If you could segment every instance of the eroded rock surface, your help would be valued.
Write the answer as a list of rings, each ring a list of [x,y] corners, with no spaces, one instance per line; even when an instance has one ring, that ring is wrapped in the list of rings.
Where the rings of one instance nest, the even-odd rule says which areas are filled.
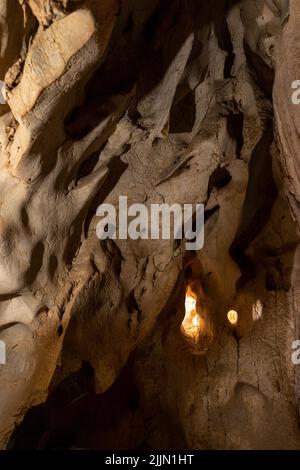
[[[0,442],[11,447],[53,448],[57,446],[95,448],[299,449],[299,371],[291,360],[292,344],[299,336],[299,226],[298,115],[300,108],[292,104],[292,82],[298,79],[300,6],[297,0],[188,1],[182,0],[44,0],[2,0],[0,7],[0,79],[5,79],[7,105],[1,108],[0,301],[0,339],[7,344],[7,364],[0,366]],[[119,195],[128,196],[128,203],[205,204],[205,245],[199,252],[186,252],[185,243],[172,240],[98,240],[96,208],[102,203],[118,205]],[[197,352],[181,333],[187,284],[197,290],[197,310],[202,323]],[[226,313],[233,308],[238,314],[238,326],[230,325]]]

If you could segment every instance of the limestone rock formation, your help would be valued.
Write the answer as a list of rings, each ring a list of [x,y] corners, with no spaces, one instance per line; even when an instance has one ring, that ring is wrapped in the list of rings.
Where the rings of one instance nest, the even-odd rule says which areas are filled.
[[[0,211],[0,339],[6,346],[6,364],[0,365],[0,442],[2,448],[177,449],[299,449],[300,367],[292,363],[293,342],[300,338],[300,260],[299,107],[292,101],[293,82],[300,79],[299,0],[29,0],[0,0],[0,79],[5,82],[6,105],[0,105],[1,182]],[[118,208],[119,196],[127,196],[129,204],[200,204],[205,204],[205,244],[200,251],[186,251],[184,240],[140,239],[97,239],[97,206],[108,202]],[[187,289],[194,293],[199,335],[190,341],[182,327]],[[236,312],[236,325],[229,322],[227,313]]]

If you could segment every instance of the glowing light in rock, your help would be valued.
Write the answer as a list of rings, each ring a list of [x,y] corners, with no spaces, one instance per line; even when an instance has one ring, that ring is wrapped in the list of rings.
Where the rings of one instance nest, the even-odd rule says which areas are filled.
[[[190,315],[196,308],[196,299],[191,293],[190,289],[188,289],[185,299],[185,311],[186,315]]]
[[[230,310],[227,315],[228,320],[230,324],[234,326],[235,325],[238,323],[238,315],[237,311],[234,310]]]
[[[197,300],[195,295],[189,287],[186,292],[185,303],[185,315],[184,319],[182,323],[182,327],[184,332],[187,336],[194,337],[198,335],[200,326],[200,318],[197,312],[196,307]]]

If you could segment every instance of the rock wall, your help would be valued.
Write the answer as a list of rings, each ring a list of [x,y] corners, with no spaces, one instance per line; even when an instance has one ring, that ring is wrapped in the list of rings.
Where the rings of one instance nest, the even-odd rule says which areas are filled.
[[[202,0],[1,0],[0,78],[5,80],[7,103],[1,110],[0,299],[0,339],[7,344],[7,364],[0,366],[0,442],[11,447],[53,448],[57,446],[93,448],[299,449],[299,371],[291,361],[292,343],[299,338],[299,194],[297,106],[292,102],[292,82],[298,79],[300,7],[297,0]],[[205,241],[203,249],[189,253],[178,240],[98,240],[96,207],[107,202],[118,208],[119,195],[128,196],[128,204],[205,204]],[[197,309],[201,322],[200,345],[196,352],[181,332],[186,286],[197,286]],[[227,311],[234,309],[239,315],[236,327],[228,322]]]

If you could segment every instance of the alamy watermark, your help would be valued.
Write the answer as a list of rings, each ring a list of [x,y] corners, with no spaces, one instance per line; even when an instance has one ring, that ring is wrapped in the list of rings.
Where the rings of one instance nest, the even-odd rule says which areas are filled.
[[[292,357],[291,357],[293,365],[299,365],[300,363],[300,340],[295,340],[292,344],[292,349],[295,351],[292,353]]]
[[[0,80],[0,104],[5,104],[6,102],[6,97],[5,86],[4,82]]]
[[[6,363],[6,345],[4,341],[0,340],[0,365],[5,365]]]
[[[291,360],[294,366],[295,365],[299,365],[300,363],[300,340],[295,340],[292,344],[292,349],[293,351],[291,356]],[[291,97],[292,102],[295,106],[300,104],[300,80],[294,80],[292,83],[291,88],[294,90]]]
[[[299,105],[300,103],[300,80],[296,80],[292,82],[292,89],[295,91],[293,91],[291,99],[292,99],[292,103],[295,105]]]
[[[151,204],[149,209],[145,204],[138,203],[128,206],[128,201],[127,196],[119,196],[118,219],[117,216],[117,211],[114,205],[106,203],[99,206],[96,213],[101,218],[96,227],[96,235],[100,240],[113,239],[129,239],[136,240],[140,239],[145,240],[149,239],[156,240],[160,239],[164,240],[168,240],[172,239],[177,240],[186,239],[186,250],[200,250],[204,244],[204,204],[175,204],[171,205],[165,204]]]

